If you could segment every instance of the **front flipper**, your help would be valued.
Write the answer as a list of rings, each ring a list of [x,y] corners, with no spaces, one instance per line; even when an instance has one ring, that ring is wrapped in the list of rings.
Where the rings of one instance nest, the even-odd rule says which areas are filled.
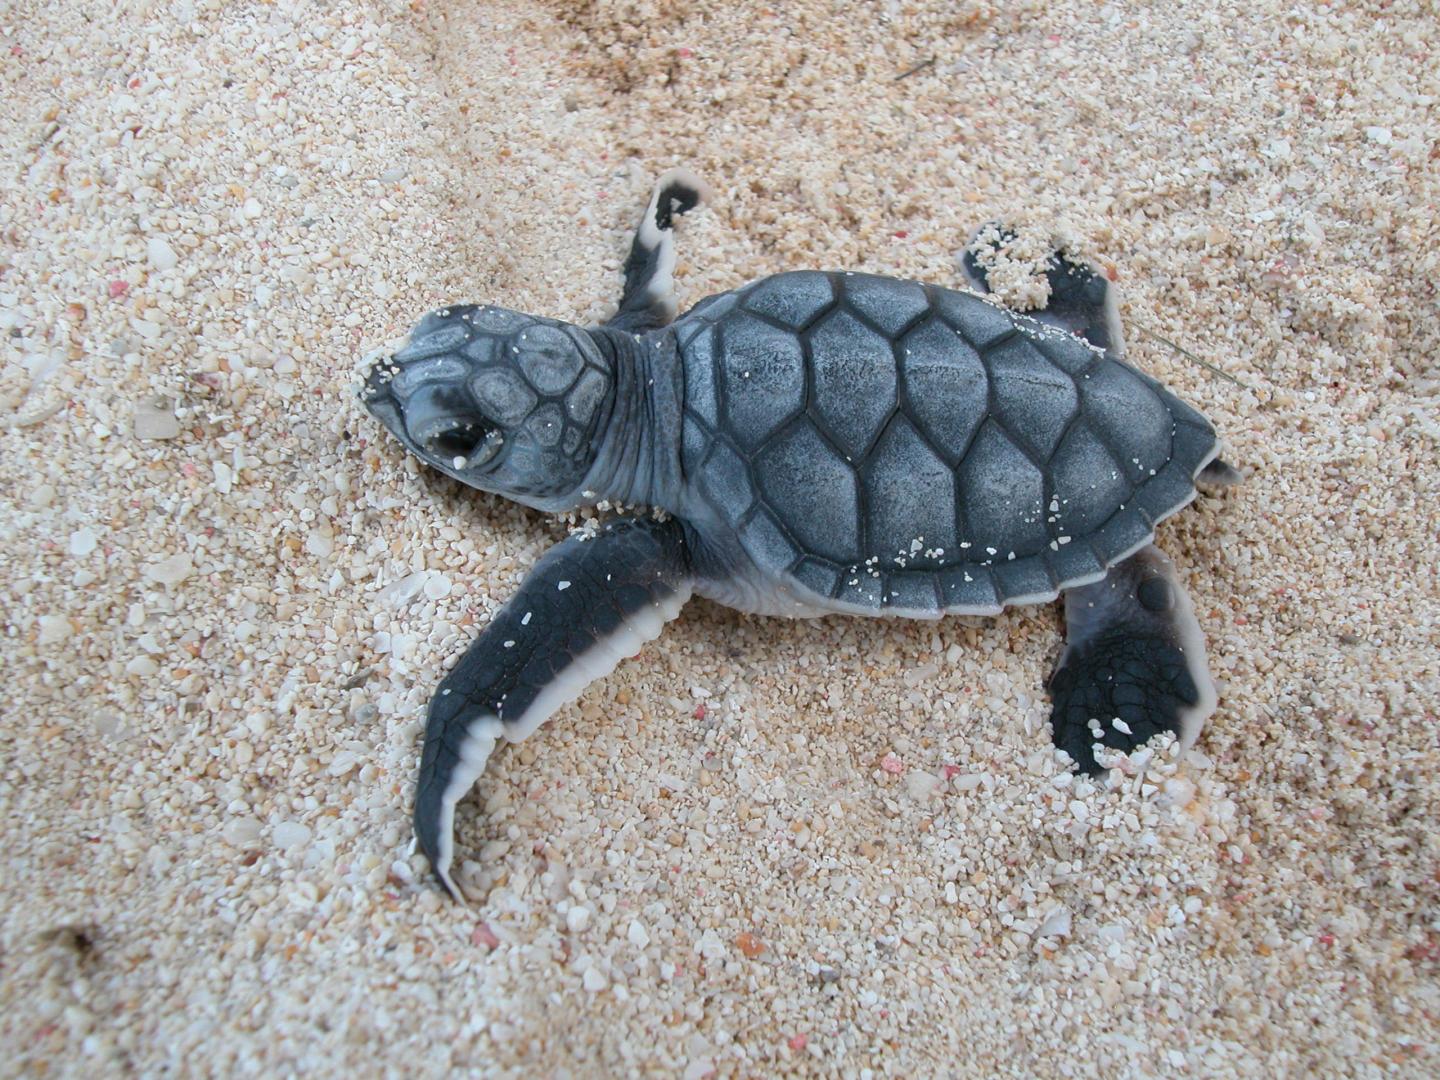
[[[1060,250],[1052,251],[1045,265],[1045,275],[1049,285],[1050,297],[1045,308],[1024,312],[1036,320],[1080,336],[1098,348],[1106,350],[1117,358],[1123,357],[1124,347],[1115,290],[1105,275],[1088,263],[1074,261]],[[993,222],[980,227],[967,245],[961,260],[962,269],[973,288],[982,293],[990,292],[988,274],[995,261],[1017,238],[1016,233],[999,223]]]
[[[1051,720],[1054,743],[1069,754],[1084,773],[1100,771],[1092,747],[1095,742],[1128,753],[1162,731],[1175,732],[1184,749],[1193,744],[1218,699],[1208,672],[1203,637],[1190,600],[1180,585],[1170,560],[1152,545],[1113,567],[1102,581],[1065,591],[1067,645],[1049,684],[1053,704]]]
[[[624,288],[618,311],[605,325],[630,332],[641,333],[666,326],[675,317],[674,278],[675,255],[673,231],[674,219],[701,204],[708,195],[707,186],[697,177],[685,169],[672,169],[660,177],[634,237],[629,255],[624,265]]]
[[[520,741],[559,708],[576,698],[590,682],[608,675],[621,659],[635,654],[678,614],[691,592],[689,557],[679,522],[632,518],[611,522],[594,535],[575,535],[549,550],[523,582],[520,591],[497,614],[441,684],[430,704],[414,810],[414,834],[436,875],[453,898],[462,899],[451,873],[455,806],[481,774],[498,740]]]

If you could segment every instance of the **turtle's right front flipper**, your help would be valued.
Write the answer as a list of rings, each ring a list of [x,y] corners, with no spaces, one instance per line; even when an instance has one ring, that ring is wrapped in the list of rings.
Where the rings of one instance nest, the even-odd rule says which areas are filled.
[[[673,231],[674,219],[700,205],[708,195],[706,185],[695,175],[684,169],[672,169],[662,175],[657,182],[633,240],[631,250],[624,265],[624,286],[618,312],[604,325],[634,333],[641,333],[663,327],[673,320],[676,310],[673,273],[676,262]]]
[[[678,613],[691,592],[690,561],[680,523],[633,518],[611,522],[593,536],[575,535],[550,550],[440,685],[429,709],[414,811],[414,835],[441,883],[456,900],[462,898],[452,876],[454,808],[482,772],[498,740],[520,741],[559,708],[576,698],[590,682],[609,674],[621,659],[633,655]]]

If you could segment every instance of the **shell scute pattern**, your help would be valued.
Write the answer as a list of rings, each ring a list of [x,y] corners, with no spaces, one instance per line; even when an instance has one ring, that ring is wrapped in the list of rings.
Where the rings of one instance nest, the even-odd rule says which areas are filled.
[[[1083,342],[969,294],[861,274],[804,271],[777,275],[698,307],[675,327],[685,367],[684,468],[715,515],[739,526],[740,543],[760,571],[855,610],[937,613],[942,610],[991,611],[1097,576],[1193,496],[1193,473],[1215,452],[1215,434],[1204,419],[1145,376]]]

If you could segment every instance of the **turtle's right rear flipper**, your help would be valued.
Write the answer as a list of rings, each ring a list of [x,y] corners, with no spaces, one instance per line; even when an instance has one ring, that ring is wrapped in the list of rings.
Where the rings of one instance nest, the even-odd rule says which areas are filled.
[[[1067,590],[1064,595],[1067,645],[1050,680],[1052,737],[1057,747],[1067,752],[1082,772],[1097,772],[1101,767],[1095,755],[1096,744],[1129,754],[1161,732],[1172,732],[1185,749],[1193,744],[1216,705],[1217,693],[1208,671],[1203,636],[1192,606],[1168,558],[1151,545],[1111,568],[1103,580]]]

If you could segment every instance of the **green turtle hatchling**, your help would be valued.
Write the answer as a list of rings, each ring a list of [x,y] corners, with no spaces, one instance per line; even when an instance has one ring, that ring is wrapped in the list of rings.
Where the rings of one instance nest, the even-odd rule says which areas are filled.
[[[1207,419],[1123,359],[1113,291],[1103,276],[1056,253],[1047,268],[1052,292],[1046,309],[1022,316],[976,293],[855,272],[784,272],[700,301],[675,320],[673,220],[702,202],[701,182],[677,169],[658,181],[628,254],[618,314],[594,329],[487,305],[455,305],[425,316],[402,349],[370,369],[361,393],[364,404],[418,458],[462,483],[550,512],[609,502],[664,511],[615,519],[551,548],[445,678],[430,704],[414,810],[415,835],[441,884],[455,897],[453,815],[500,740],[517,741],[657,634],[694,593],[747,612],[803,618],[836,613],[933,619],[1064,599],[1067,643],[1051,681],[1053,740],[1085,770],[1096,770],[1096,744],[1123,752],[1166,730],[1189,746],[1216,704],[1200,627],[1169,560],[1152,545],[1156,524],[1194,499],[1196,480],[1233,481]],[[973,245],[963,264],[977,290],[987,284]]]

